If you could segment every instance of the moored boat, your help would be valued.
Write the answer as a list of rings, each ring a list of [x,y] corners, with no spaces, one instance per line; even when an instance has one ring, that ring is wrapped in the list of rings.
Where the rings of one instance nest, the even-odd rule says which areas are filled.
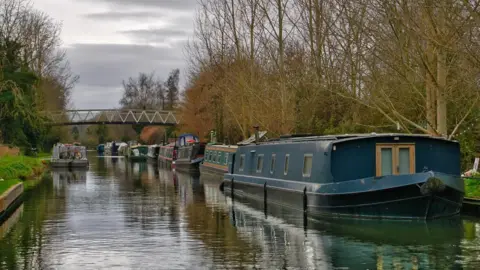
[[[458,142],[427,135],[385,134],[356,134],[350,135],[315,136],[286,136],[263,143],[253,143],[239,147],[233,158],[233,162],[224,178],[223,190],[230,195],[262,200],[269,203],[274,203],[304,211],[312,216],[401,219],[432,219],[458,215],[464,198],[464,185],[460,173],[460,150]]]
[[[148,150],[148,146],[144,145],[134,145],[136,146],[132,146],[129,148],[127,158],[132,161],[146,161],[147,159]]]
[[[160,146],[158,157],[158,163],[166,167],[170,167],[172,163],[173,159],[173,157],[175,142],[174,142],[167,145]]]
[[[221,176],[223,180],[223,175],[228,172],[228,165],[231,160],[232,155],[235,153],[238,147],[237,145],[206,144],[204,159],[200,165],[200,174],[208,174],[214,176]]]
[[[158,159],[158,158],[160,147],[159,145],[149,145],[148,147],[148,151],[147,155],[150,161],[151,160],[157,161]]]
[[[126,156],[129,146],[127,143],[121,142],[118,147],[118,155],[121,156]]]
[[[242,145],[247,145],[256,140],[260,142],[264,141],[268,138],[266,137],[267,131],[261,131],[257,133],[244,140],[239,142],[235,145],[230,145],[215,143],[216,139],[215,136],[212,136],[213,143],[206,144],[204,159],[200,165],[200,173],[209,175],[215,177],[219,176],[221,181],[223,179],[223,175],[228,172],[228,168],[229,164],[233,161],[232,158],[233,154],[237,151],[238,147]],[[211,133],[215,134],[214,132]]]
[[[201,142],[198,137],[192,134],[182,134],[177,140],[174,147],[172,164],[174,164],[176,170],[193,173],[199,173],[199,164],[203,161],[205,148],[205,143]]]
[[[97,147],[97,151],[98,155],[102,155],[104,154],[105,146],[104,144],[99,144]]]
[[[54,145],[50,163],[52,167],[75,168],[84,168],[90,166],[87,158],[86,147],[77,145],[67,144],[57,143],[59,144]]]

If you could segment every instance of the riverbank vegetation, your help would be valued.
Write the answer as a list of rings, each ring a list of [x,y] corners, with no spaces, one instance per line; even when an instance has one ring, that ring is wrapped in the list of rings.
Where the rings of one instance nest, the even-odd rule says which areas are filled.
[[[465,197],[472,198],[480,199],[480,173],[474,173],[471,177],[473,178],[466,178],[464,179],[465,193]]]
[[[300,0],[296,1],[252,0],[226,1],[200,0],[195,26],[195,39],[186,47],[190,57],[189,79],[181,110],[184,131],[191,131],[207,138],[210,130],[216,129],[219,141],[234,143],[250,135],[253,125],[258,124],[272,136],[289,133],[312,133],[321,134],[367,132],[389,132],[428,133],[461,140],[465,160],[464,167],[470,166],[474,149],[468,148],[477,138],[476,128],[480,114],[478,77],[480,73],[480,1],[440,0],[402,1]]]
[[[41,112],[47,110],[63,110],[68,106],[71,89],[79,77],[72,75],[68,61],[66,61],[65,50],[61,48],[60,31],[60,24],[56,22],[47,15],[33,8],[28,1],[20,0],[2,0],[0,4],[0,143],[21,147],[26,154],[32,148],[49,150],[53,144],[62,139],[67,139],[70,134],[67,128],[48,128],[45,124],[45,120]]]
[[[36,158],[24,156],[6,156],[0,158],[0,194],[12,186],[20,182],[24,183],[25,187],[29,186],[28,182],[41,176],[41,175],[45,169],[45,165],[40,158]]]
[[[21,182],[17,179],[13,179],[5,180],[0,179],[0,196],[6,191],[10,188],[19,183]]]

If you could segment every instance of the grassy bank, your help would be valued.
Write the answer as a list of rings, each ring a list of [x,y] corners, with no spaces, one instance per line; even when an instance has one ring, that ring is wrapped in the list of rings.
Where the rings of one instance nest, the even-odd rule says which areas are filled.
[[[0,195],[2,194],[11,187],[20,182],[18,179],[14,179],[6,180],[1,181],[1,178],[0,180]]]
[[[23,182],[26,189],[32,185],[30,182],[33,179],[37,179],[42,174],[45,169],[45,165],[43,161],[39,158],[28,157],[24,156],[6,156],[0,158],[0,194],[1,194],[12,186],[20,182]]]
[[[472,198],[480,199],[480,175],[475,175],[474,177],[478,178],[476,179],[470,179],[468,178],[464,179],[465,187],[465,197]]]

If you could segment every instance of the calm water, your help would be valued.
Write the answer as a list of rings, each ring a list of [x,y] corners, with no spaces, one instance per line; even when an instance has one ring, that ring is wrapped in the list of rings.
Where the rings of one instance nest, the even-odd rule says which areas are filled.
[[[0,268],[5,269],[480,269],[480,223],[474,220],[464,219],[431,223],[407,222],[392,223],[340,221],[336,220],[324,221],[304,220],[302,216],[288,210],[251,202],[232,201],[220,193],[217,180],[200,178],[180,173],[174,174],[147,163],[127,164],[123,159],[99,158],[91,156],[90,171],[54,172],[52,181],[46,181],[36,189],[0,228]]]

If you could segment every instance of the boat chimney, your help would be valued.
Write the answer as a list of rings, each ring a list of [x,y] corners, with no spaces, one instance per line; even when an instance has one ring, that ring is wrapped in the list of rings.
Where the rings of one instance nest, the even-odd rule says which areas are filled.
[[[253,127],[255,130],[255,144],[258,144],[259,142],[259,127],[260,126],[256,125]]]
[[[215,130],[211,130],[210,135],[211,133],[211,140],[209,140],[213,143],[216,143],[216,134]]]

